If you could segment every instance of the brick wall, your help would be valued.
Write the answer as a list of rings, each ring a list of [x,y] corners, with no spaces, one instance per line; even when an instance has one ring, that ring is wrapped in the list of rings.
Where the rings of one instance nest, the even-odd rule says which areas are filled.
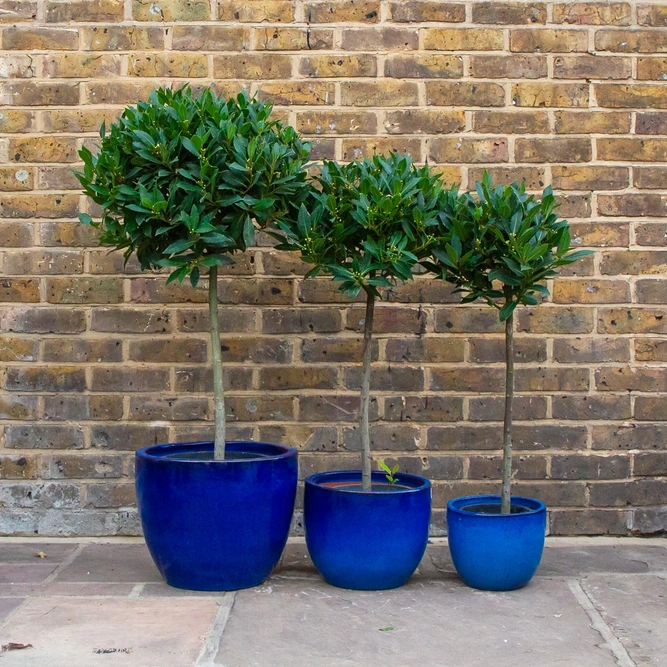
[[[638,3],[513,3],[413,1],[201,0],[0,0],[0,363],[0,532],[104,534],[137,532],[132,479],[133,449],[152,443],[209,437],[212,407],[205,290],[169,285],[95,246],[95,234],[75,221],[78,210],[89,210],[71,173],[81,143],[93,144],[98,126],[161,83],[215,84],[225,95],[243,88],[275,103],[277,113],[312,139],[314,156],[346,159],[395,148],[442,168],[446,181],[470,187],[486,167],[499,179],[525,179],[532,190],[552,184],[572,225],[575,243],[598,251],[552,283],[551,302],[518,315],[516,492],[540,497],[551,506],[550,529],[555,534],[648,533],[667,529],[667,184],[667,5]],[[356,465],[361,305],[348,303],[326,279],[303,282],[301,262],[261,243],[222,278],[220,289],[231,435],[287,442],[301,448],[302,473]],[[385,457],[434,480],[435,530],[443,526],[443,507],[450,496],[496,489],[503,371],[501,329],[492,310],[475,306],[462,307],[442,284],[420,279],[392,293],[377,315],[373,447]]]

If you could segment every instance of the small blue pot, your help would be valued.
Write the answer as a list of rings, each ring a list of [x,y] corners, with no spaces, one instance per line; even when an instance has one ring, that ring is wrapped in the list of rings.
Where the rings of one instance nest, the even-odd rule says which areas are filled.
[[[452,500],[447,504],[448,540],[452,559],[458,573],[465,583],[472,588],[493,591],[508,591],[523,587],[530,581],[539,566],[544,546],[546,526],[546,505],[539,500],[512,496],[511,501],[512,508],[520,508],[519,513],[499,514],[501,498],[496,495],[463,496]],[[497,508],[497,513],[485,513],[481,511],[471,511],[464,509],[476,505],[485,505]]]
[[[431,483],[427,480],[412,474],[398,473],[396,484],[407,488],[392,490],[363,491],[360,486],[353,489],[327,485],[361,484],[361,470],[328,472],[312,475],[305,479],[304,520],[307,546],[314,564],[328,583],[343,588],[361,590],[379,590],[395,588],[404,584],[415,571],[421,560],[427,546],[431,504]],[[372,474],[372,483],[387,486],[385,474],[375,470]]]
[[[168,584],[177,588],[208,591],[238,590],[262,584],[278,562],[286,543],[294,507],[297,483],[297,451],[291,447],[255,442],[227,442],[227,453],[239,457],[218,461],[197,459],[197,453],[214,451],[212,441],[158,445],[142,449],[136,452],[136,485],[138,506],[146,542],[155,563]],[[256,458],[240,458],[244,453]]]

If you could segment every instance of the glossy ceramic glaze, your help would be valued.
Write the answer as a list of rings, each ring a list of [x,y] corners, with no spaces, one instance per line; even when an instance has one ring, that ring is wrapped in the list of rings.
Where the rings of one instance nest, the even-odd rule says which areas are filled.
[[[458,573],[466,584],[477,589],[496,591],[514,590],[525,586],[535,573],[542,557],[546,527],[546,506],[539,500],[512,496],[511,507],[521,507],[524,511],[507,515],[469,512],[464,507],[481,504],[492,504],[500,508],[500,495],[463,496],[452,500],[447,505],[448,541],[453,561]]]
[[[168,584],[178,588],[214,591],[235,590],[255,586],[264,582],[279,560],[286,543],[294,507],[297,482],[297,451],[293,448],[266,443],[244,442],[227,442],[227,458],[223,461],[195,459],[197,452],[214,450],[212,442],[158,445],[139,450],[136,454],[136,485],[138,506],[146,542],[156,565]],[[235,453],[253,454],[255,458],[233,458]],[[193,460],[181,458],[189,453],[194,453]]]
[[[361,482],[361,471],[328,472],[312,475],[305,480],[304,519],[307,546],[313,562],[326,581],[338,587],[361,590],[378,590],[395,588],[405,583],[419,565],[427,544],[431,504],[431,485],[429,481],[418,476],[402,473],[396,474],[397,484],[407,488],[387,490],[385,474],[380,471],[372,472],[373,483],[384,486],[384,490],[366,491],[335,486],[342,483]]]

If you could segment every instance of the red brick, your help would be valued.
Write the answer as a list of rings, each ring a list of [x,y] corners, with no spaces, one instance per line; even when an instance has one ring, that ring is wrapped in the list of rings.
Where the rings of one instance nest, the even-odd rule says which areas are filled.
[[[473,115],[473,121],[474,129],[479,132],[495,132],[500,126],[507,134],[532,134],[530,133],[542,134],[548,132],[549,124],[547,112],[519,111],[513,111],[509,112],[501,111],[476,111]]]
[[[434,1],[430,0],[409,0],[407,1],[390,2],[390,8],[391,20],[398,23],[413,22],[440,22],[453,23],[465,21],[465,6],[461,3],[449,3],[438,0]]]
[[[598,159],[603,160],[629,162],[637,161],[642,162],[659,162],[667,160],[667,139],[656,139],[622,138],[600,138],[596,139]]]
[[[514,457],[512,463],[513,479],[536,479],[541,480],[546,478],[547,462],[546,458],[542,456],[524,455],[519,455]],[[468,479],[489,479],[497,481],[502,475],[502,457],[498,456],[470,456]]]
[[[667,339],[646,338],[648,339],[638,339],[634,340],[635,358],[639,361],[667,361]]]
[[[599,106],[611,108],[667,108],[667,92],[662,84],[637,84],[633,85],[619,84],[594,84],[595,95]]]
[[[302,389],[335,389],[337,384],[337,373],[334,368],[321,366],[313,367],[287,366],[278,366],[274,367],[262,367],[259,374],[259,389],[267,391],[276,391]]]
[[[592,429],[592,442],[594,450],[622,450],[639,449],[643,450],[654,449],[667,449],[667,424],[644,424],[632,422],[625,422],[620,425],[594,425]]]
[[[585,280],[555,280],[553,294],[554,303],[572,304],[591,303],[626,303],[630,301],[630,285],[626,281],[616,280],[606,280],[589,279]]]
[[[601,333],[619,334],[636,333],[667,333],[667,309],[653,309],[628,307],[622,308],[599,309],[598,316],[597,330]]]
[[[499,107],[504,105],[505,93],[503,88],[500,84],[491,82],[444,82],[426,81],[426,101],[428,105],[439,106],[454,106],[459,105],[481,107]]]
[[[592,155],[590,139],[586,138],[560,138],[536,139],[517,139],[515,146],[515,152],[516,160],[520,162],[542,163],[547,162],[571,162],[576,163],[589,161]]]
[[[314,29],[279,27],[264,27],[253,29],[255,46],[256,50],[283,51],[332,49],[333,45],[333,30],[327,29]],[[184,35],[184,48],[201,48],[185,41]],[[211,45],[216,43],[216,37],[214,33],[210,37]],[[210,48],[219,48],[214,46]]]
[[[465,130],[465,112],[458,110],[454,111],[429,109],[430,110],[408,109],[406,110],[390,110],[386,112],[386,121],[383,128],[390,134],[449,134]]]
[[[441,79],[460,78],[463,74],[463,61],[462,56],[456,55],[432,54],[416,54],[410,55],[390,56],[385,62],[385,76],[396,78],[434,78]]]
[[[405,334],[409,332],[416,334],[424,333],[427,326],[427,314],[420,308],[396,307],[380,307],[375,309],[374,320],[374,333],[398,333]],[[347,312],[346,329],[358,332],[363,332],[365,309],[353,308]]]
[[[593,329],[593,314],[590,309],[572,307],[566,308],[541,306],[537,308],[520,309],[517,314],[517,330],[522,332],[564,334],[591,333]]]
[[[391,107],[402,106],[416,106],[418,102],[418,87],[416,83],[391,80],[345,82],[341,83],[341,104],[345,106],[357,106],[361,107],[376,106],[387,106]],[[334,101],[332,96],[330,103]]]
[[[554,360],[559,363],[619,362],[625,362],[630,361],[630,354],[629,341],[624,338],[578,338],[564,338],[554,340],[553,347]]]
[[[123,397],[111,395],[71,395],[59,394],[44,397],[43,419],[49,421],[85,421],[89,420],[102,421],[120,420],[123,416]]]
[[[77,28],[60,27],[56,28],[50,27],[35,27],[11,26],[3,29],[2,34],[3,50],[22,50],[26,51],[39,50],[76,50],[78,45],[79,37]]]
[[[463,136],[458,138],[435,138],[430,142],[429,159],[437,163],[486,163],[509,162],[508,142],[506,138],[499,138],[491,139]]]
[[[634,413],[635,419],[642,421],[663,421],[667,420],[667,397],[659,397],[637,396],[635,400],[635,409]]]
[[[511,30],[510,37],[510,50],[514,52],[546,53],[551,52],[559,53],[578,52],[585,52],[588,48],[588,32],[583,30],[551,29],[532,30],[526,29]]]
[[[569,420],[620,420],[630,418],[631,414],[630,396],[610,395],[603,394],[595,396],[586,395],[582,396],[557,396],[553,398],[552,410],[554,418]]]
[[[428,50],[457,51],[494,51],[503,49],[503,30],[488,28],[428,28],[424,31],[423,44],[424,48]]]
[[[648,223],[636,225],[635,230],[636,240],[639,245],[650,246],[663,246],[667,245],[667,223],[657,223],[652,222]]]
[[[156,398],[143,396],[138,398],[130,397],[129,419],[133,421],[190,421],[207,420],[209,416],[209,402],[207,398],[190,397]]]
[[[384,28],[349,28],[343,31],[341,47],[343,51],[365,51],[370,52],[384,50],[414,50],[418,48],[419,40],[418,30],[406,28],[382,27]]]
[[[501,25],[506,24],[512,25],[531,24],[545,24],[547,16],[545,3],[527,3],[481,2],[473,4],[472,9],[472,18],[474,23],[487,24],[497,24]]]
[[[607,134],[627,134],[630,130],[632,118],[629,112],[570,111],[554,111],[556,134],[602,133]]]
[[[640,30],[598,30],[595,34],[595,48],[600,51],[606,51],[630,53],[634,52],[643,53],[655,52],[657,53],[667,51],[667,46],[660,31]]]
[[[405,422],[409,421],[420,422],[447,422],[463,420],[463,401],[461,397],[447,396],[420,396],[408,395],[406,396],[387,397],[384,402],[385,408],[384,418],[388,420]]]
[[[649,279],[637,281],[636,285],[637,301],[642,304],[667,304],[667,281],[663,280],[656,280]]]
[[[361,3],[354,0],[323,0],[325,1],[309,2],[305,4],[303,9],[307,22],[315,24],[322,23],[354,22],[367,23],[375,23],[379,21],[380,7],[379,0],[365,0]]]
[[[583,56],[557,56],[554,60],[554,78],[559,79],[627,79],[632,77],[632,62],[630,58],[610,57],[602,57],[590,55]],[[651,78],[641,76],[637,78]]]
[[[629,173],[626,167],[572,166],[552,166],[552,183],[554,188],[560,190],[613,190],[626,188],[629,184]]]
[[[637,21],[638,25],[657,27],[666,26],[667,24],[667,8],[663,5],[652,5],[644,4],[637,7]]]
[[[615,275],[645,275],[649,274],[664,275],[667,270],[667,251],[611,251],[603,253],[600,270],[602,274]]]
[[[603,25],[626,26],[632,24],[632,11],[630,3],[620,2],[577,2],[568,4],[555,4],[553,10],[553,17],[554,23],[563,23],[579,25]]]
[[[589,84],[575,83],[540,83],[531,82],[527,83],[512,84],[512,100],[514,105],[521,107],[587,107],[589,103]]]

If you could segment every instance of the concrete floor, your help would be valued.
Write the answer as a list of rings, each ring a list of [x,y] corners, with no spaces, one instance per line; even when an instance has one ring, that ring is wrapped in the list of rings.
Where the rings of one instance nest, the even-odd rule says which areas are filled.
[[[31,644],[29,648],[0,650],[0,667],[193,667],[385,667],[390,664],[405,667],[598,667],[667,666],[667,539],[550,538],[537,576],[524,590],[507,593],[485,593],[466,588],[455,575],[445,540],[433,540],[417,573],[404,588],[383,592],[357,592],[333,588],[323,583],[310,563],[302,539],[291,540],[279,568],[264,586],[232,594],[202,594],[173,589],[163,584],[141,540],[97,540],[0,538],[0,645]]]

